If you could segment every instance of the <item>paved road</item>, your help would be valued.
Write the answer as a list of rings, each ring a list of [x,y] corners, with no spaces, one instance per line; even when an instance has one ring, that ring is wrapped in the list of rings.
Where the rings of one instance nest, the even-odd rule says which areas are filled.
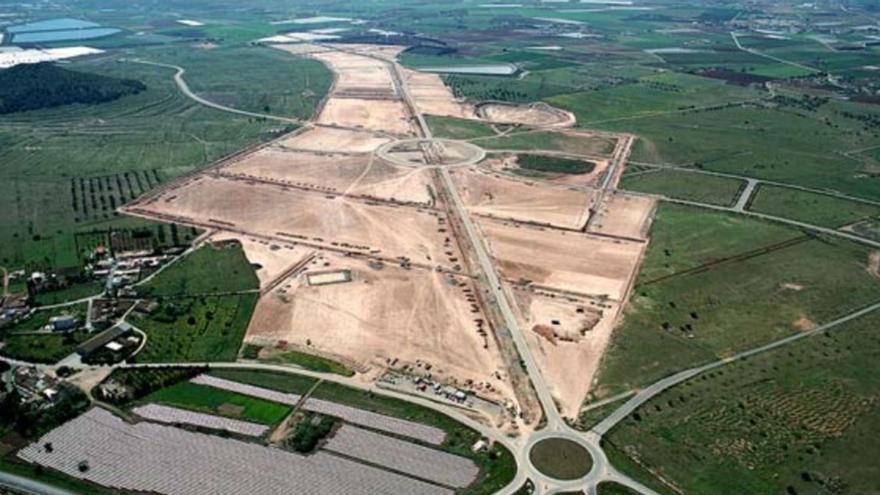
[[[744,212],[757,186],[759,181],[752,179],[746,179],[746,184],[740,195],[735,203],[732,207],[732,210],[740,213]]]
[[[685,370],[660,380],[642,390],[624,404],[590,430],[600,437],[606,433],[615,425],[625,418],[640,406],[658,394],[671,387],[705,372],[744,358],[769,351],[811,336],[827,331],[880,309],[880,303],[876,303],[815,328],[809,331],[801,332],[759,347],[744,351],[723,359],[698,367]]]
[[[185,69],[179,66],[137,59],[123,59],[124,61],[167,68],[176,70],[174,80],[180,91],[186,96],[200,104],[207,107],[231,113],[247,116],[278,121],[286,123],[300,125],[304,121],[297,119],[261,113],[251,112],[238,109],[222,105],[203,98],[192,91],[191,90],[183,77],[185,73]]]
[[[19,491],[33,495],[78,495],[72,492],[62,489],[34,480],[9,473],[4,472],[0,472],[0,486]]]

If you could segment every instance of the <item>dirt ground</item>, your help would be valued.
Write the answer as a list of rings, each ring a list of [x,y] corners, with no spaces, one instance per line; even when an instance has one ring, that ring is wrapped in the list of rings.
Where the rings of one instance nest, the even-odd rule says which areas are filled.
[[[586,223],[590,206],[593,200],[592,193],[561,187],[550,186],[527,180],[517,180],[473,167],[462,167],[449,170],[468,209],[474,213],[500,218],[551,225],[564,228],[577,229],[582,228]]]
[[[634,273],[645,243],[611,239],[577,233],[515,225],[510,223],[491,220],[480,220],[480,224],[503,277],[511,281],[527,280],[537,285],[599,297],[606,296],[613,300],[620,300],[625,296],[630,280]]]
[[[238,240],[241,244],[245,255],[250,263],[260,265],[256,271],[260,284],[260,288],[264,288],[281,275],[288,269],[313,253],[313,249],[279,241],[270,241],[228,232],[221,231],[211,237],[211,241]]]
[[[420,112],[427,114],[465,119],[477,119],[473,104],[458,101],[449,87],[444,84],[439,74],[427,73],[410,70],[405,70],[402,75],[406,80],[412,97]]]
[[[381,93],[391,96],[396,95],[392,76],[386,64],[371,58],[351,53],[336,51],[324,51],[310,54],[312,57],[324,63],[337,76],[333,89],[335,93],[348,91]]]
[[[649,232],[655,206],[655,202],[652,198],[616,193],[605,196],[596,218],[591,225],[590,232],[594,232],[608,235],[640,239],[646,239]]]
[[[222,169],[219,173],[282,182],[300,187],[306,187],[316,190],[429,205],[433,202],[429,190],[430,179],[428,170],[393,166],[371,156],[324,153],[296,152],[279,148],[266,148]]]
[[[398,100],[378,100],[370,99],[330,97],[326,102],[323,109],[318,117],[318,122],[323,124],[385,132],[403,136],[415,136],[415,131],[409,113],[404,103]]]
[[[415,263],[453,267],[460,259],[455,242],[448,241],[447,222],[444,214],[435,211],[401,206],[385,205],[339,197],[328,197],[320,193],[289,189],[279,186],[247,183],[240,180],[203,177],[185,186],[168,192],[152,203],[140,207],[153,214],[185,217],[199,224],[212,224],[223,228],[317,244],[337,247],[394,258],[403,256]]]
[[[590,388],[613,329],[618,307],[617,303],[608,303],[601,307],[597,302],[584,299],[562,297],[525,289],[514,290],[520,315],[519,319],[531,350],[549,386],[563,416],[572,418],[576,417],[583,400]],[[557,334],[568,338],[548,338],[542,335],[542,329],[551,335]]]
[[[371,153],[384,144],[391,141],[392,137],[384,137],[374,132],[359,131],[326,127],[315,127],[299,133],[288,139],[283,140],[280,144],[284,147],[292,149],[308,151],[326,152]]]
[[[394,60],[402,47],[357,45],[326,45],[290,44],[278,48],[322,61],[336,73],[335,84],[312,126],[210,171],[170,184],[130,209],[140,216],[216,229],[215,240],[238,239],[257,272],[263,290],[246,338],[253,343],[285,345],[354,364],[362,381],[375,380],[387,367],[398,370],[409,365],[430,370],[434,378],[502,403],[516,399],[485,315],[474,299],[475,282],[461,272],[466,265],[434,183],[435,169],[389,164],[375,152],[392,140],[416,136],[416,127],[384,60]],[[449,169],[468,210],[474,214],[515,303],[528,341],[565,415],[575,415],[587,390],[648,242],[607,237],[645,237],[654,205],[638,197],[609,195],[594,228],[604,236],[575,232],[585,225],[597,193],[585,188],[597,185],[620,136],[608,133],[557,128],[574,124],[572,115],[545,105],[519,106],[488,104],[479,110],[488,120],[554,128],[529,142],[547,142],[547,149],[591,157],[599,163],[592,174],[531,179],[510,174],[516,160],[513,154],[497,153],[477,166],[461,165]],[[480,120],[474,105],[457,101],[438,75],[401,70],[420,112]],[[308,272],[351,269],[352,281],[309,286]],[[418,165],[424,151],[403,147],[398,151]],[[451,161],[457,153],[447,150]]]
[[[508,399],[512,394],[506,381],[501,358],[491,335],[482,336],[477,321],[486,317],[468,301],[467,296],[472,287],[468,279],[425,270],[408,270],[389,265],[377,270],[361,260],[326,254],[314,263],[314,270],[347,269],[352,271],[352,282],[309,287],[303,275],[286,282],[259,302],[247,334],[248,341],[278,341],[336,356],[373,368],[400,367],[405,364],[428,363],[435,378],[465,388],[471,388],[485,397],[500,400]]]

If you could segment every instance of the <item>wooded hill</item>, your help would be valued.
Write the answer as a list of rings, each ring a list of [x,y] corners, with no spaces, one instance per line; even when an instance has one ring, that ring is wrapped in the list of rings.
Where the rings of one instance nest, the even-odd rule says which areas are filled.
[[[147,88],[138,80],[123,79],[69,70],[50,63],[37,64],[22,64],[0,71],[0,114],[4,114],[53,107],[75,103],[92,104],[112,101],[126,95],[139,93]]]

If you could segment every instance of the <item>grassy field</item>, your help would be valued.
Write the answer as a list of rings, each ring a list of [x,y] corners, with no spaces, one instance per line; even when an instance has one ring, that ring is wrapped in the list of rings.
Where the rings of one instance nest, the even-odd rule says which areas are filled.
[[[796,220],[820,226],[835,228],[880,215],[880,207],[833,197],[776,186],[760,185],[752,199],[748,210]]]
[[[267,371],[261,371],[242,369],[213,369],[208,373],[214,376],[255,386],[267,388],[288,393],[293,393],[302,395],[306,393],[313,387],[317,380],[304,376],[291,373],[287,373]]]
[[[723,82],[679,73],[666,73],[642,77],[636,82],[593,91],[568,94],[546,98],[547,102],[575,113],[579,125],[583,126],[591,123],[645,116],[654,114],[714,105],[721,105],[756,98],[760,93],[740,87],[725,85]]]
[[[680,271],[666,277],[639,283],[635,288],[630,306],[626,309],[622,325],[615,331],[599,371],[599,387],[593,392],[597,398],[647,384],[673,372],[807,329],[848,313],[878,299],[879,280],[867,271],[869,250],[848,242],[819,238],[814,240],[785,243],[772,248],[734,257],[725,262],[705,266],[700,269]],[[651,250],[662,249],[661,245],[651,245]]]
[[[231,417],[263,424],[274,425],[283,420],[290,412],[291,408],[287,406],[266,400],[206,386],[199,385],[186,381],[160,390],[149,395],[142,400],[146,402],[153,402],[223,416]]]
[[[112,55],[70,62],[71,69],[138,80],[147,84],[147,90],[112,102],[90,106],[77,105],[6,115],[0,124],[0,207],[5,213],[0,220],[0,262],[9,268],[27,267],[38,269],[78,266],[83,262],[76,248],[75,234],[88,231],[144,227],[155,228],[155,223],[119,217],[114,209],[155,185],[276,134],[284,125],[206,108],[181,95],[172,80],[173,70],[133,63],[120,63]],[[188,68],[186,77],[193,89],[226,104],[263,112],[268,105],[270,111],[307,118],[330,83],[329,73],[315,61],[298,59],[282,52],[260,47],[210,50],[197,50],[190,46],[165,46],[132,49],[125,56],[181,65]]]
[[[447,117],[427,115],[425,118],[434,135],[439,138],[460,139],[469,139],[495,135],[494,131],[489,127],[479,122]]]
[[[83,283],[76,283],[59,290],[34,294],[31,301],[36,305],[50,305],[83,299],[103,293],[105,287],[103,283],[99,281],[91,281]]]
[[[792,228],[739,215],[662,202],[657,210],[651,232],[651,241],[643,264],[638,276],[637,284],[643,284],[663,277],[752,252],[771,247],[783,242],[802,237],[798,231]]]
[[[319,101],[326,93],[332,83],[332,73],[319,61],[295,56],[283,51],[263,46],[244,46],[224,47],[208,50],[198,50],[188,46],[163,52],[156,60],[182,66],[186,69],[185,79],[192,90],[206,99],[231,107],[254,112],[307,119],[311,117]],[[223,34],[237,34],[234,27]]]
[[[570,174],[574,175],[591,173],[595,167],[594,163],[557,157],[537,155],[522,154],[517,156],[517,163],[520,169],[536,172],[541,172],[561,174]]]
[[[259,282],[253,268],[247,259],[239,242],[230,242],[217,244],[207,244],[197,249],[161,272],[148,282],[138,287],[138,293],[146,297],[163,297],[184,295],[189,296],[255,290],[259,288]]]
[[[637,492],[623,485],[618,484],[613,482],[603,482],[598,485],[598,489],[597,491],[598,495],[637,495]]]
[[[515,133],[502,137],[478,138],[471,140],[477,145],[489,150],[495,149],[504,150],[529,151],[541,150],[558,151],[582,155],[608,155],[613,151],[615,144],[614,139],[598,136],[584,136],[545,131],[531,132]]]
[[[529,453],[530,462],[541,472],[556,479],[567,480],[577,479],[586,475],[592,467],[593,462],[585,448],[576,443],[569,440],[558,438],[550,438],[537,443],[532,448]]]
[[[745,183],[737,179],[707,175],[698,173],[673,170],[653,169],[634,175],[625,175],[621,181],[620,188],[635,191],[661,195],[673,198],[724,206],[732,206],[738,197],[738,193]]]
[[[312,371],[332,373],[344,376],[353,376],[354,372],[346,366],[341,363],[315,355],[294,351],[287,351],[271,357],[266,361],[285,364],[294,364]]]
[[[872,177],[875,164],[846,158],[841,153],[880,144],[880,137],[873,128],[865,125],[864,121],[878,114],[876,110],[846,102],[831,101],[823,103],[792,96],[773,106],[746,105],[679,115],[674,114],[650,116],[600,125],[608,130],[632,132],[639,136],[631,156],[634,161],[687,165],[699,165],[708,170],[730,173],[818,188],[835,190],[870,199],[880,196],[880,182]]]
[[[138,316],[131,319],[131,323],[147,333],[147,343],[135,359],[139,362],[176,362],[231,361],[235,360],[256,302],[257,294],[242,294],[227,296],[203,296],[165,300],[153,314],[146,316]]]
[[[11,334],[3,337],[4,346],[0,349],[0,354],[9,358],[42,363],[55,363],[73,353],[77,346],[92,336],[87,331],[76,331],[64,334],[58,333],[32,334]]]
[[[876,406],[878,337],[875,331],[880,322],[876,314],[846,324],[837,329],[691,379],[655,397],[611,431],[609,441],[686,492],[696,494],[739,493],[874,493],[880,470],[874,460],[880,453],[880,445],[873,440],[873,433],[880,425],[880,411]]]

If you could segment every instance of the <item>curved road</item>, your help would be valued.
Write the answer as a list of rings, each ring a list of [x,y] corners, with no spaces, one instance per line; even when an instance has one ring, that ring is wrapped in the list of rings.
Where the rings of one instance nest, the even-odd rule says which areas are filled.
[[[304,124],[303,120],[260,113],[246,111],[218,104],[202,97],[192,91],[184,79],[185,69],[179,66],[137,59],[121,59],[123,61],[166,68],[175,69],[174,80],[180,91],[186,96],[200,104],[207,107],[227,112],[241,115],[278,121],[286,123],[301,125]]]

